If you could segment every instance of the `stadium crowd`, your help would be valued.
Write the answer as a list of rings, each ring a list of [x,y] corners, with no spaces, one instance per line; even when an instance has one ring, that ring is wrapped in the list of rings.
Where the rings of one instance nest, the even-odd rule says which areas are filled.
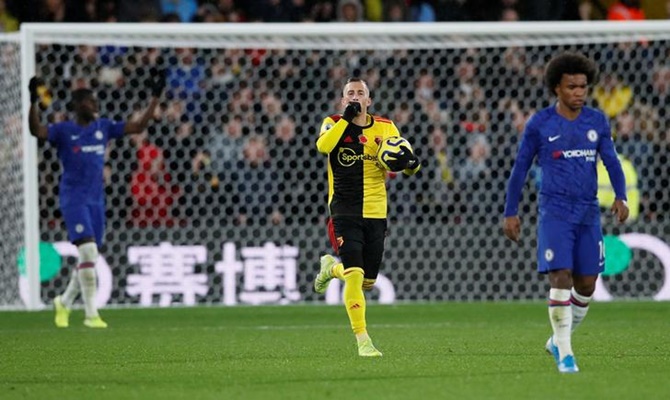
[[[198,22],[213,23],[236,22],[355,22],[363,21],[381,22],[483,21],[539,21],[543,20],[644,19],[641,0],[621,0],[613,3],[601,0],[368,0],[0,0],[0,24],[5,32],[17,30],[20,22]]]
[[[336,92],[350,75],[364,77],[373,91],[373,113],[383,109],[413,143],[425,167],[414,180],[390,179],[389,186],[392,219],[460,223],[499,218],[504,200],[504,186],[518,140],[529,115],[551,101],[542,81],[543,65],[556,49],[543,47],[482,49],[352,51],[176,48],[172,49],[43,45],[37,57],[37,73],[45,78],[54,95],[48,121],[68,119],[68,92],[85,86],[96,90],[104,114],[121,119],[138,114],[144,94],[140,88],[151,67],[168,70],[168,91],[146,133],[114,144],[109,148],[106,172],[110,223],[146,226],[192,224],[272,224],[318,222],[325,218],[325,165],[314,146],[320,119],[338,111]],[[174,21],[215,22],[246,21],[437,21],[543,19],[577,19],[618,17],[597,1],[544,1],[500,0],[495,7],[483,7],[480,1],[384,1],[347,0],[333,1],[285,0],[231,1],[133,1],[105,0],[78,2],[47,0],[28,9],[41,11],[37,15],[15,5],[32,3],[0,0],[0,20],[11,11],[22,21]],[[670,131],[664,111],[670,94],[670,65],[664,62],[669,51],[664,42],[583,45],[577,48],[600,60],[601,78],[593,91],[593,101],[610,116],[617,149],[631,168],[637,208],[631,220],[658,221],[670,212],[666,166],[670,152]],[[54,150],[41,153],[41,219],[55,225],[61,220],[56,206],[58,166]],[[544,18],[540,10],[539,3],[557,8]],[[530,172],[534,185],[541,180],[540,170]]]

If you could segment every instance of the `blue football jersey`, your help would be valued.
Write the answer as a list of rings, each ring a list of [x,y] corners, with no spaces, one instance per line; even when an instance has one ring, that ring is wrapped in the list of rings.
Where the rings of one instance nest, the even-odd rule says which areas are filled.
[[[72,204],[104,204],[104,179],[103,174],[106,146],[109,141],[123,136],[126,122],[118,122],[107,119],[101,118],[92,122],[87,126],[81,126],[72,121],[67,121],[49,125],[47,139],[56,148],[62,167],[62,174],[60,179],[59,194],[61,207],[66,207]]]
[[[596,164],[597,156],[601,157],[610,177],[617,199],[625,200],[625,178],[612,141],[611,132],[606,116],[598,110],[588,107],[584,107],[578,117],[571,121],[558,114],[554,105],[537,112],[527,123],[508,184],[505,211],[505,216],[513,216],[518,214],[518,205],[525,179],[528,171],[536,157],[542,172],[539,203],[539,212],[541,217],[553,216],[572,223],[587,224],[598,223],[600,216],[597,194],[598,189]]]

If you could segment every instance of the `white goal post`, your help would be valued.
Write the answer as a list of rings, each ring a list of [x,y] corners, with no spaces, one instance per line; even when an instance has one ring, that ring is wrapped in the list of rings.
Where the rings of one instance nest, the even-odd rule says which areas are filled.
[[[381,105],[394,108],[393,97],[406,87],[408,98],[397,99],[414,107],[425,105],[417,100],[414,87],[423,71],[433,75],[432,97],[444,119],[433,121],[429,110],[416,111],[428,119],[410,123],[416,136],[415,147],[427,146],[429,134],[438,125],[468,130],[483,126],[476,108],[491,98],[475,102],[457,117],[450,95],[457,95],[458,62],[469,59],[490,89],[486,92],[494,96],[531,96],[528,111],[548,102],[539,81],[528,81],[523,93],[505,82],[512,70],[497,68],[517,48],[529,64],[541,65],[555,50],[577,48],[597,55],[607,71],[617,70],[617,59],[606,58],[618,43],[659,43],[658,48],[670,50],[670,21],[624,23],[598,22],[337,24],[22,24],[20,36],[5,37],[4,43],[20,41],[20,86],[23,129],[20,153],[22,157],[23,237],[19,247],[25,247],[25,294],[0,299],[0,307],[40,309],[63,283],[53,286],[40,281],[39,241],[67,241],[61,225],[44,209],[55,206],[52,200],[39,199],[54,193],[41,189],[40,164],[55,176],[53,153],[44,160],[28,130],[29,95],[27,85],[31,76],[48,71],[50,80],[96,70],[103,48],[112,55],[105,68],[117,74],[110,79],[125,80],[118,92],[135,94],[143,88],[132,85],[141,81],[141,58],[149,48],[168,49],[165,62],[181,65],[183,54],[172,50],[186,48],[204,63],[220,61],[223,71],[214,84],[203,82],[212,77],[212,65],[204,64],[195,89],[174,94],[184,96],[183,107],[195,107],[197,116],[181,114],[182,123],[196,125],[185,153],[192,157],[203,153],[212,134],[198,131],[200,121],[217,121],[213,125],[228,124],[235,105],[226,92],[210,99],[207,88],[223,86],[231,93],[242,93],[246,87],[268,93],[285,113],[289,113],[304,138],[315,134],[319,121],[309,118],[337,111],[329,94],[336,94],[341,77],[327,75],[339,69],[325,60],[340,57],[344,73],[382,74],[372,92],[381,91]],[[394,285],[398,300],[538,299],[543,282],[534,275],[534,247],[531,238],[518,249],[509,249],[503,240],[495,240],[502,196],[489,194],[504,191],[505,171],[510,165],[509,152],[515,149],[514,133],[505,146],[488,142],[488,151],[500,151],[500,159],[492,157],[494,173],[485,186],[471,190],[447,181],[438,161],[423,170],[442,171],[426,175],[420,186],[412,187],[409,178],[392,189],[391,219],[400,222],[398,237],[389,239],[386,275]],[[220,233],[212,234],[205,221],[225,215],[232,219],[246,213],[233,203],[228,211],[209,211],[198,204],[208,202],[188,193],[190,171],[176,161],[170,173],[181,188],[183,203],[172,205],[177,227],[160,225],[152,229],[128,225],[125,205],[135,149],[118,147],[112,163],[123,160],[129,180],[112,183],[109,193],[113,230],[110,248],[123,254],[109,263],[119,269],[110,275],[114,304],[138,304],[139,295],[124,293],[130,261],[128,246],[166,243],[205,246],[208,252],[197,271],[208,271],[206,293],[196,296],[198,303],[229,303],[231,288],[211,274],[224,253],[224,240],[261,247],[265,240],[282,245],[281,240],[288,237],[299,250],[296,284],[284,290],[302,294],[279,296],[285,301],[319,301],[309,288],[319,253],[327,250],[320,214],[326,201],[320,187],[310,186],[309,179],[326,180],[324,165],[313,162],[304,167],[306,176],[287,173],[287,184],[271,193],[278,198],[284,222],[256,227],[253,222],[230,225]],[[634,266],[643,272],[611,280],[615,293],[620,297],[655,296],[664,285],[639,282],[666,279],[657,259],[643,255]],[[610,233],[639,232],[667,239],[670,232],[667,219],[639,220],[622,228],[606,225]],[[623,61],[633,80],[625,84],[641,87],[635,92],[645,105],[652,102],[652,94],[645,93],[647,75],[634,75],[638,57],[645,62],[649,55],[635,55]],[[280,115],[254,121],[251,113],[242,115],[246,135],[272,133]],[[465,150],[447,151],[451,171],[459,182],[459,166],[468,164]],[[308,154],[307,139],[285,151],[299,166],[302,155]],[[665,158],[658,154],[645,167],[667,183],[667,172],[657,168]],[[67,55],[81,45],[96,48],[93,61]],[[447,143],[455,148],[471,145],[473,135],[464,134],[461,141],[449,130]],[[284,65],[291,73],[302,73],[314,83],[301,86],[292,74],[286,79]],[[282,84],[289,81],[296,87],[295,97],[281,97]],[[216,53],[216,49],[262,52],[263,56]],[[668,195],[650,189],[650,195],[664,205],[669,202]],[[256,99],[251,106],[270,116],[264,99]],[[422,159],[442,159],[427,149],[421,152]],[[446,207],[455,192],[463,196],[458,204]],[[383,86],[395,78],[395,91],[384,92]],[[296,191],[305,196],[287,197],[277,190]],[[488,125],[480,133],[488,133],[496,122],[489,114]],[[125,109],[109,104],[106,109],[113,114]],[[8,265],[0,273],[10,275],[15,265]],[[533,227],[526,223],[526,237],[532,238]],[[504,105],[496,103],[503,124]],[[113,56],[124,61],[123,67],[114,65]],[[324,63],[325,73],[311,63]],[[250,236],[268,235],[254,242]],[[230,82],[243,79],[245,87]],[[316,106],[303,105],[303,97]],[[188,66],[191,72],[199,66],[195,63]],[[57,88],[66,96],[68,87]],[[481,209],[471,206],[481,200]],[[115,86],[108,96],[116,97]],[[225,198],[217,191],[218,202]],[[381,108],[374,112],[392,113]],[[259,61],[262,68],[251,68]],[[457,212],[463,217],[451,218]]]

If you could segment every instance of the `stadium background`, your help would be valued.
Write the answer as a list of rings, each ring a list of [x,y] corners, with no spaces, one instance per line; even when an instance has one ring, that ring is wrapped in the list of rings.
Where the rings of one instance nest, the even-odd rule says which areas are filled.
[[[535,170],[529,179],[523,209],[524,241],[515,247],[501,237],[500,224],[506,179],[525,120],[534,111],[551,103],[542,82],[542,67],[555,52],[566,49],[583,51],[600,63],[601,76],[592,103],[604,107],[611,118],[617,149],[634,167],[639,195],[639,215],[621,228],[603,213],[605,234],[644,233],[667,240],[670,229],[665,216],[670,209],[667,168],[669,138],[665,112],[670,66],[665,63],[668,50],[666,41],[452,49],[396,49],[376,50],[306,49],[170,48],[51,44],[38,46],[36,71],[47,80],[54,98],[48,121],[66,119],[69,89],[92,86],[98,93],[102,116],[125,118],[147,103],[143,86],[151,68],[167,68],[170,77],[166,97],[144,140],[126,139],[111,145],[108,154],[108,229],[103,254],[111,272],[110,304],[138,304],[141,296],[127,293],[129,276],[141,273],[139,263],[129,261],[130,246],[204,246],[206,256],[193,264],[192,273],[205,275],[207,291],[196,296],[197,303],[225,303],[225,279],[215,265],[225,258],[223,244],[231,241],[237,248],[262,247],[269,242],[298,248],[294,289],[275,279],[260,285],[260,291],[279,292],[279,302],[321,300],[310,289],[320,253],[329,250],[325,233],[326,179],[324,158],[313,147],[321,117],[336,112],[340,89],[348,75],[359,75],[370,82],[374,98],[373,112],[393,119],[425,164],[419,177],[389,179],[391,232],[382,273],[394,286],[396,300],[449,300],[544,299],[546,282],[534,272],[535,191],[541,175]],[[603,278],[610,293],[618,298],[654,297],[667,279],[662,263],[647,251],[636,251],[630,267],[621,273]],[[57,206],[58,163],[54,150],[42,143],[39,153],[40,220],[41,240],[52,243],[67,240]],[[74,259],[70,257],[42,285],[42,300],[47,303],[63,287]],[[19,276],[12,261],[2,270],[7,285],[4,301],[16,299]],[[154,304],[181,304],[185,298],[178,294],[163,302],[157,292]],[[245,290],[247,277],[240,273],[235,274],[236,295]],[[6,77],[4,92],[11,102],[14,81]],[[16,115],[8,115],[5,125],[16,130]],[[2,53],[12,58],[12,49]]]

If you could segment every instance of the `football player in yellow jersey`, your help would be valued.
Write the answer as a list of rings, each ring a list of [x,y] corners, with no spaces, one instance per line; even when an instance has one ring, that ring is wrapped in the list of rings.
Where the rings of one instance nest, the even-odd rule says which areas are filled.
[[[383,355],[374,346],[367,332],[365,315],[366,307],[363,290],[371,290],[377,277],[382,259],[387,228],[387,215],[386,170],[378,163],[376,155],[379,144],[384,138],[401,136],[393,121],[368,114],[368,108],[372,102],[369,89],[364,79],[350,78],[344,87],[342,101],[343,113],[326,117],[321,126],[317,147],[319,152],[328,155],[328,173],[329,189],[328,200],[330,213],[329,234],[332,245],[342,262],[330,255],[321,256],[321,268],[314,283],[316,293],[325,293],[331,278],[337,278],[344,281],[344,302],[358,345],[359,356],[374,357]],[[414,175],[421,167],[416,156],[410,151],[402,151],[389,165],[393,171],[403,171],[408,175]]]

